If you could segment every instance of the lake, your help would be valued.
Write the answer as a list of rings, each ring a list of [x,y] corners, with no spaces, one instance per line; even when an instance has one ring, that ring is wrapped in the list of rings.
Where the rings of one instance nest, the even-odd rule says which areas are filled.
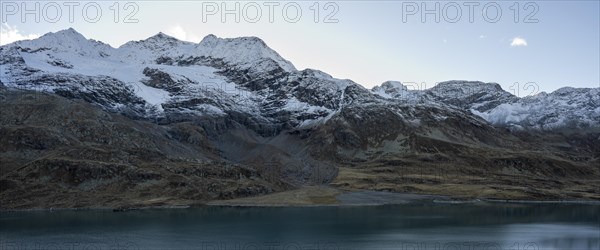
[[[428,202],[416,202],[401,205],[328,207],[204,207],[181,209],[150,209],[120,212],[108,210],[1,212],[0,216],[1,232],[0,249],[180,249],[225,250],[268,249],[305,250],[389,249],[416,250],[429,249],[452,250],[495,249],[526,250],[549,249],[600,249],[600,206],[580,204],[524,204],[490,203],[448,204]]]

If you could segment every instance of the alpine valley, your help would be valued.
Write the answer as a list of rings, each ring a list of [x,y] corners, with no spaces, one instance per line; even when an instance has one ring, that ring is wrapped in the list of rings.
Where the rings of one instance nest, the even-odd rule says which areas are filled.
[[[363,190],[448,196],[457,199],[547,200],[600,200],[600,88],[565,88],[520,98],[502,89],[499,84],[467,81],[447,81],[425,90],[412,90],[399,82],[389,81],[369,90],[350,80],[337,79],[315,69],[298,70],[257,37],[225,38],[209,35],[199,43],[184,42],[161,33],[141,41],[131,41],[117,48],[84,37],[72,28],[0,47],[0,209],[108,208],[192,205],[250,197],[282,197],[289,199],[300,190],[308,190],[306,204],[337,204],[336,194]]]

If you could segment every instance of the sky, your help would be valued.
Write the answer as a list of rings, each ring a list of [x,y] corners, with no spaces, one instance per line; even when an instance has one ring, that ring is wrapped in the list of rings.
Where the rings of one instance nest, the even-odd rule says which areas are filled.
[[[442,81],[451,80],[474,80],[499,83],[506,90],[518,96],[525,96],[543,91],[550,92],[565,86],[578,87],[600,87],[600,1],[517,1],[470,1],[466,2],[428,1],[302,1],[293,2],[227,1],[200,2],[196,1],[155,1],[125,2],[107,1],[85,2],[2,1],[0,45],[23,39],[31,39],[44,34],[72,27],[85,36],[117,47],[130,40],[142,40],[161,31],[182,40],[198,42],[208,34],[224,37],[257,36],[299,69],[310,68],[319,69],[337,78],[350,79],[368,88],[389,80],[399,81],[413,89],[429,88]]]

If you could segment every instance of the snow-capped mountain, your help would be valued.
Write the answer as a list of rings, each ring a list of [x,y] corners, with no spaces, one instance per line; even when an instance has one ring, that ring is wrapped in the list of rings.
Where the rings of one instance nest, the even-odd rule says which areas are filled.
[[[100,105],[109,110],[127,113],[138,117],[180,120],[198,116],[221,116],[231,113],[241,113],[253,119],[253,123],[281,124],[289,121],[297,125],[301,121],[294,121],[294,117],[287,117],[286,113],[293,113],[304,121],[325,117],[339,106],[344,87],[349,84],[345,81],[334,79],[326,74],[311,70],[297,71],[291,63],[281,57],[261,40],[255,37],[223,39],[210,35],[197,44],[181,41],[161,33],[141,41],[129,42],[116,49],[102,43],[86,39],[72,28],[54,33],[49,33],[35,40],[18,42],[2,47],[0,51],[2,56],[0,78],[3,84],[10,87],[47,91],[83,99]]]
[[[486,111],[502,103],[510,102],[515,100],[515,96],[505,91],[496,83],[488,83],[473,81],[449,81],[445,82],[441,82],[432,88],[427,90],[427,94],[431,99],[466,109],[476,110],[482,112]]]
[[[530,129],[539,130],[551,130],[563,128],[578,128],[582,129],[594,127],[600,127],[600,88],[577,88],[565,87],[548,94],[544,92],[536,95],[520,98],[502,89],[499,84],[474,81],[447,81],[438,84],[432,88],[424,90],[410,90],[399,82],[384,82],[381,86],[377,86],[372,89],[373,93],[388,99],[395,99],[404,101],[437,102],[467,110],[496,126],[507,127],[516,130]]]
[[[161,33],[144,40],[129,42],[118,48],[84,37],[71,28],[27,41],[20,41],[0,47],[0,159],[2,167],[0,182],[7,191],[0,192],[0,207],[25,208],[40,206],[73,207],[158,204],[178,204],[183,199],[192,202],[259,195],[309,184],[328,184],[346,189],[359,189],[465,195],[465,191],[475,197],[537,199],[548,197],[559,199],[572,197],[597,199],[600,153],[600,89],[563,88],[551,93],[519,98],[505,91],[496,83],[449,81],[423,91],[392,80],[370,90],[350,80],[336,79],[324,72],[312,69],[299,70],[256,37],[224,39],[209,35],[199,43],[184,42]],[[72,203],[62,203],[66,196]]]
[[[362,103],[379,103],[384,106],[390,103],[421,104],[442,108],[458,108],[474,114],[497,126],[507,126],[517,129],[552,129],[564,127],[598,127],[600,123],[598,89],[581,89],[565,88],[552,93],[523,98],[519,98],[505,91],[496,83],[457,81],[443,82],[428,90],[411,90],[399,82],[390,81],[369,90],[351,81],[336,79],[325,73],[313,69],[299,70],[256,37],[229,38],[223,39],[210,34],[199,43],[184,42],[161,33],[141,41],[133,41],[116,48],[95,40],[87,39],[72,29],[44,35],[38,39],[17,42],[0,47],[0,82],[8,87],[46,91],[73,98],[79,98],[100,105],[107,110],[166,122],[193,120],[199,117],[233,117],[237,122],[266,133],[272,133],[285,129],[309,127],[324,122],[340,111],[344,105]]]
[[[389,99],[395,99],[407,102],[416,102],[422,99],[423,96],[421,91],[410,89],[398,81],[387,81],[378,86],[372,87],[372,92],[382,97]]]
[[[518,130],[527,129],[551,130],[565,128],[573,128],[584,129],[600,126],[600,88],[576,88],[566,87],[557,90],[549,94],[543,93],[514,100],[510,102],[502,103],[488,110],[481,112],[477,110],[472,111],[487,120],[492,124],[505,125]]]

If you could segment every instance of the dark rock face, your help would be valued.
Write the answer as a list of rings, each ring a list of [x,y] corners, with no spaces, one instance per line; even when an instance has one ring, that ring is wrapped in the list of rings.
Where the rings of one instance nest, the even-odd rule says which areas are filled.
[[[53,66],[60,67],[68,69],[72,69],[73,67],[74,66],[69,63],[59,59],[55,59],[51,61],[48,61],[48,65],[49,64]]]
[[[226,62],[219,58],[215,58],[204,56],[188,56],[182,55],[174,58],[167,56],[160,56],[155,60],[156,64],[166,65],[187,66],[197,65],[202,66],[208,66],[221,69],[226,68],[227,64]]]
[[[155,88],[164,89],[170,92],[176,92],[181,90],[181,86],[176,86],[176,82],[172,79],[168,73],[163,72],[159,70],[146,67],[143,71],[144,75],[151,78],[143,83],[147,85]]]
[[[210,60],[212,62],[205,65],[220,69],[217,73],[225,77],[230,81],[237,84],[242,87],[255,92],[263,92],[273,90],[273,87],[277,85],[284,78],[290,74],[277,65],[277,63],[269,59],[257,61],[255,67],[269,69],[266,71],[261,71],[251,68],[241,68],[235,65],[231,65],[217,61]]]

